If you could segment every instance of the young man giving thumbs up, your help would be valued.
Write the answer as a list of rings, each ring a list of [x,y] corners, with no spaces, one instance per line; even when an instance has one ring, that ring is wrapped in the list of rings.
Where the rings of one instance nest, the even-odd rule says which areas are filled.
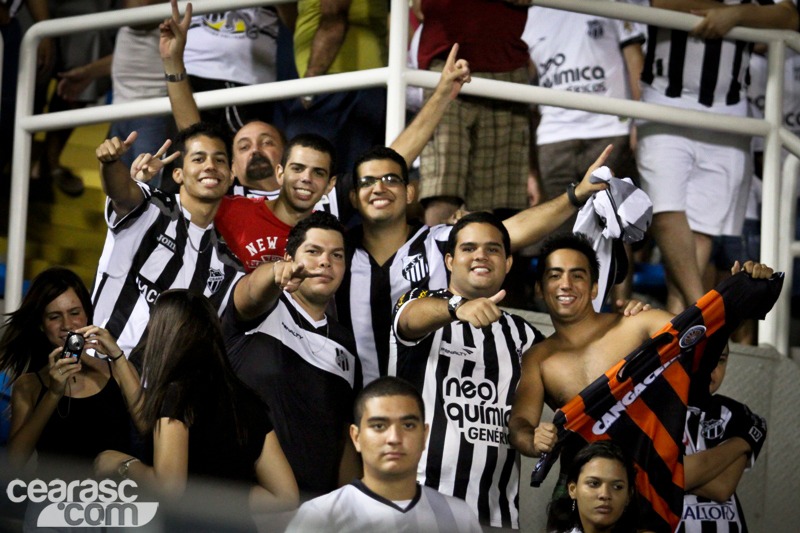
[[[396,360],[392,362],[398,376],[410,381],[422,394],[426,409],[426,422],[430,427],[426,449],[419,464],[417,478],[420,483],[467,501],[485,526],[518,528],[517,496],[519,482],[518,457],[508,440],[508,424],[512,399],[520,374],[520,357],[529,347],[543,339],[542,334],[521,318],[502,311],[496,306],[506,292],[500,289],[512,263],[508,233],[500,220],[489,213],[474,213],[461,218],[451,230],[445,262],[451,276],[448,290],[434,291],[414,289],[402,297],[395,306],[394,329],[397,343]]]

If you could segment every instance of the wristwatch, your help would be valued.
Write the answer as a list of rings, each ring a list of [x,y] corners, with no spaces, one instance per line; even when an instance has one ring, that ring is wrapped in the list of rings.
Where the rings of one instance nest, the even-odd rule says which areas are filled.
[[[459,295],[452,295],[448,300],[448,309],[449,313],[453,320],[459,320],[456,314],[457,309],[462,305],[468,301],[468,300],[463,297]]]
[[[126,460],[121,463],[118,469],[118,473],[121,478],[127,479],[127,472],[130,466],[134,462],[139,461],[139,459],[133,457]]]

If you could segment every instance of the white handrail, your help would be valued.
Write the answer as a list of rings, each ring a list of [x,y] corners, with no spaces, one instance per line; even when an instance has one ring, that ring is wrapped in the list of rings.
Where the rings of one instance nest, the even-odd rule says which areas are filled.
[[[770,44],[770,52],[765,119],[757,120],[555,90],[477,78],[463,89],[464,94],[572,108],[740,134],[765,136],[764,175],[764,204],[762,224],[762,261],[786,268],[778,258],[777,249],[792,248],[778,237],[781,188],[778,168],[782,143],[797,155],[800,139],[781,129],[784,45],[800,52],[800,34],[788,31],[735,28],[725,38]],[[12,178],[6,288],[6,309],[15,309],[21,299],[31,143],[33,132],[136,117],[170,113],[168,99],[161,98],[130,104],[123,104],[32,116],[36,50],[41,38],[97,29],[159,21],[171,14],[168,4],[40,22],[32,26],[23,39],[20,60]],[[404,124],[406,84],[433,88],[438,80],[438,74],[406,69],[407,0],[393,0],[389,45],[389,66],[384,68],[201,93],[195,95],[200,109],[236,103],[247,103],[341,90],[387,85],[387,144],[399,134]],[[690,30],[701,18],[693,15],[614,2],[598,2],[594,0],[537,0],[537,5],[641,22],[681,30]],[[278,4],[289,0],[204,0],[193,3],[197,14],[230,10],[236,8]],[[771,345],[779,346],[777,321],[789,320],[776,311],[768,316],[762,332],[762,339]]]
[[[775,336],[776,341],[775,348],[779,353],[788,354],[790,349],[790,316],[792,285],[793,277],[797,274],[793,272],[793,258],[800,256],[800,241],[795,241],[795,228],[798,185],[798,172],[800,168],[800,155],[791,152],[784,163],[783,172],[783,181],[784,189],[781,194],[779,219],[780,231],[780,242],[790,244],[786,246],[781,246],[778,251],[779,259],[776,268],[785,272],[784,287],[773,311],[777,313],[786,320],[777,321]],[[796,142],[798,137],[793,136]]]

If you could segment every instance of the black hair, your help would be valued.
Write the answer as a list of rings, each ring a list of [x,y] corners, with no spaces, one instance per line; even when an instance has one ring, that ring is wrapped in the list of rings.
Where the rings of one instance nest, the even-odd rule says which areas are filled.
[[[223,334],[216,310],[206,296],[186,289],[173,289],[161,293],[157,299],[150,316],[143,348],[144,353],[142,379],[147,388],[139,393],[142,401],[141,415],[147,432],[152,433],[161,417],[164,402],[168,400],[176,412],[182,415],[181,421],[190,427],[201,413],[215,405],[230,407],[240,443],[246,441],[246,430],[238,421],[235,408],[237,395],[251,392],[238,379],[231,367],[226,354]]]
[[[510,237],[507,229],[500,218],[489,212],[474,212],[460,218],[452,228],[449,235],[447,246],[447,250],[450,255],[454,255],[456,247],[458,233],[465,227],[470,224],[477,223],[483,223],[491,225],[498,229],[502,236],[502,241],[506,257],[511,253]]]
[[[355,188],[358,188],[359,173],[358,169],[364,163],[375,160],[391,160],[400,166],[401,170],[401,177],[406,185],[409,183],[409,173],[408,166],[405,159],[397,152],[391,148],[383,146],[374,146],[357,158],[353,166],[353,170],[352,174]]]
[[[582,254],[586,257],[589,264],[591,282],[596,284],[599,280],[599,274],[600,266],[598,258],[589,239],[582,233],[555,235],[550,237],[545,240],[540,251],[536,267],[535,278],[535,283],[542,283],[544,278],[547,258],[556,251],[562,249],[572,249]]]
[[[174,147],[175,151],[180,151],[182,155],[178,159],[179,163],[178,166],[182,169],[184,160],[187,155],[186,150],[187,143],[192,139],[199,136],[204,136],[222,141],[225,147],[226,156],[230,164],[231,159],[232,145],[232,138],[229,131],[213,123],[200,121],[180,131],[176,137]]]
[[[315,211],[309,216],[301,220],[290,230],[287,241],[285,251],[290,257],[294,258],[296,251],[305,241],[308,230],[313,229],[333,230],[341,233],[344,240],[345,228],[337,218],[329,213],[322,211]]]
[[[625,453],[619,445],[609,440],[601,440],[586,445],[576,454],[567,472],[567,484],[576,483],[584,466],[595,458],[603,458],[616,461],[623,465],[626,472],[630,499],[628,504],[612,530],[616,533],[634,533],[638,530],[640,517],[638,501],[638,494],[635,488],[636,467],[629,455]],[[578,509],[573,510],[573,501],[567,490],[563,495],[551,501],[547,507],[547,531],[559,533],[569,532],[576,527],[583,531]]]
[[[329,169],[329,179],[336,174],[337,159],[334,145],[327,139],[317,134],[309,133],[303,133],[293,137],[285,146],[281,160],[281,165],[285,170],[291,150],[296,146],[312,149],[316,151],[328,154],[330,160]]]
[[[421,421],[425,421],[425,411],[424,402],[420,393],[412,384],[405,380],[394,376],[384,376],[373,381],[363,388],[357,395],[354,401],[354,424],[360,426],[361,419],[366,409],[366,402],[371,399],[376,397],[397,396],[405,396],[413,398],[417,404],[420,412]]]
[[[242,126],[243,127],[251,123],[259,122],[267,125],[273,128],[278,134],[280,140],[283,147],[286,147],[288,143],[288,139],[283,131],[275,125],[255,117],[247,119]]]
[[[0,371],[7,374],[9,384],[14,382],[19,376],[29,371],[38,371],[48,364],[47,356],[54,349],[42,329],[45,308],[53,301],[69,289],[73,289],[80,301],[87,318],[87,326],[93,323],[93,308],[90,294],[80,277],[71,270],[61,267],[53,267],[45,270],[34,278],[29,289],[17,310],[8,314],[4,324],[4,329],[0,344]]]

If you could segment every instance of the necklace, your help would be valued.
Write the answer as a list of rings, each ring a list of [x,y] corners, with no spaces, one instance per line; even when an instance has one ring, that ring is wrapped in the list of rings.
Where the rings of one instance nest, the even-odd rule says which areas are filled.
[[[304,339],[307,346],[312,355],[316,355],[324,349],[327,344],[329,337],[329,321],[326,316],[326,328],[325,339],[323,343],[319,349],[315,350],[312,349],[311,344],[308,338],[308,331],[305,332]],[[289,297],[292,301],[292,305],[289,306],[291,312],[294,316],[297,324],[300,325],[301,319],[299,312],[294,308],[294,300],[289,294]],[[309,321],[309,324],[313,326]]]
[[[189,230],[189,222],[187,221],[185,216],[181,216],[187,233],[187,239],[192,249],[199,255],[203,254],[209,247],[212,241],[211,237],[201,251],[193,244]],[[202,236],[201,241],[202,243]]]

